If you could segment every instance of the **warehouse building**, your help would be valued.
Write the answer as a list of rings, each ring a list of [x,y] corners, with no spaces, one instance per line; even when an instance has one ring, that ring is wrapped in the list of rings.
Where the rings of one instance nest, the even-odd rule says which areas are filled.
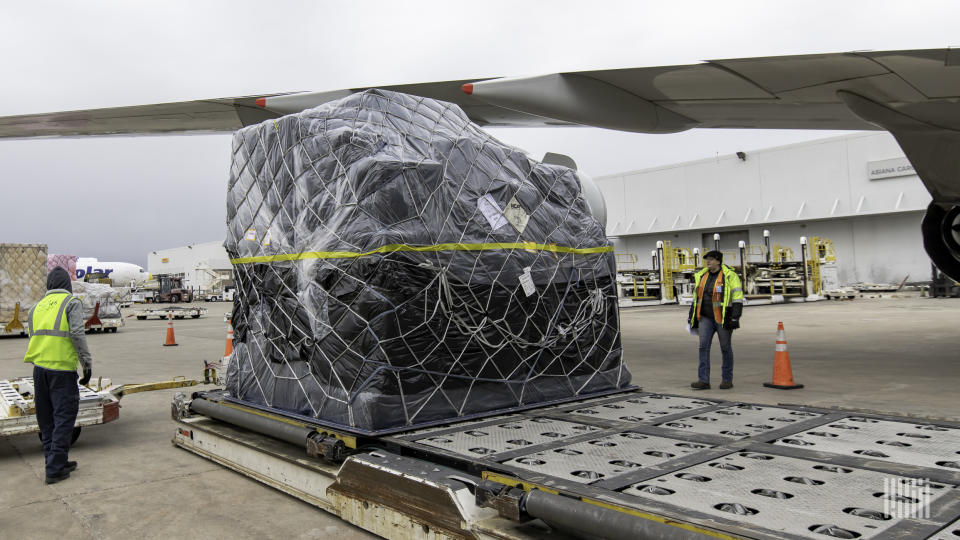
[[[713,249],[715,233],[719,233],[726,263],[738,263],[738,241],[746,241],[755,255],[746,257],[762,257],[763,231],[770,230],[772,243],[791,249],[799,259],[801,237],[819,237],[831,240],[836,252],[836,278],[841,286],[860,282],[898,283],[908,276],[910,281],[930,280],[931,264],[923,248],[919,225],[931,198],[895,140],[887,132],[861,133],[601,177],[596,180],[608,204],[607,235],[613,238],[619,261],[634,257],[647,268],[657,241],[670,241],[672,247]]]
[[[232,284],[232,266],[221,241],[214,241],[149,252],[147,256],[148,262],[148,272],[152,275],[167,274],[180,276],[184,278],[184,287],[203,292],[220,289],[225,285]]]

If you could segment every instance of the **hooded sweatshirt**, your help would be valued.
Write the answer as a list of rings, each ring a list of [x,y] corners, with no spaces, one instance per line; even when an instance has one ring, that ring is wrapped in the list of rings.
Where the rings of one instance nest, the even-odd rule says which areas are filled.
[[[72,301],[67,304],[65,311],[69,325],[70,338],[77,352],[80,364],[86,369],[92,369],[92,358],[85,337],[85,322],[83,318],[82,302]],[[72,293],[72,286],[69,273],[61,267],[56,267],[47,275],[47,294],[60,293]],[[27,316],[32,320],[33,307]]]

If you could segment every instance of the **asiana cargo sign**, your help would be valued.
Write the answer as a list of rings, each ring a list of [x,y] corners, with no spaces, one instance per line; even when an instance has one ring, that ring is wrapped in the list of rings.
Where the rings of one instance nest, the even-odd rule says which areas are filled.
[[[867,162],[868,176],[868,180],[875,180],[887,178],[913,175],[917,174],[914,168],[907,158],[903,157],[871,162]]]

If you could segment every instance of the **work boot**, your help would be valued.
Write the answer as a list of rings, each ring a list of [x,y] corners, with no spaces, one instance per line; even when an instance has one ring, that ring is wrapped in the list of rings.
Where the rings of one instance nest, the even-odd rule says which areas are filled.
[[[73,471],[77,469],[78,463],[75,461],[67,461],[65,466],[63,470],[68,473]]]
[[[59,475],[53,476],[46,476],[45,481],[46,484],[54,484],[67,479],[70,477],[70,473],[67,469]]]
[[[720,385],[719,386],[720,389],[729,389],[733,387],[733,385],[732,381],[722,381]]]
[[[695,389],[696,390],[701,390],[710,389],[711,387],[709,383],[701,381],[699,381],[691,383],[691,388]]]

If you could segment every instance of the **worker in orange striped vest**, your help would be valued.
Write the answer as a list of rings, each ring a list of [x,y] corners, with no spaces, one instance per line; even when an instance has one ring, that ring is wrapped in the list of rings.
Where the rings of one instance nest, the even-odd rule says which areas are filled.
[[[691,384],[691,388],[701,390],[710,388],[710,353],[713,335],[717,334],[722,354],[722,368],[720,389],[728,389],[733,387],[733,366],[734,358],[731,341],[733,330],[739,328],[744,298],[740,279],[730,267],[722,264],[723,254],[719,251],[713,250],[704,255],[705,268],[699,271],[695,276],[694,296],[688,318],[690,327],[698,330],[699,339],[699,357],[698,380]]]

